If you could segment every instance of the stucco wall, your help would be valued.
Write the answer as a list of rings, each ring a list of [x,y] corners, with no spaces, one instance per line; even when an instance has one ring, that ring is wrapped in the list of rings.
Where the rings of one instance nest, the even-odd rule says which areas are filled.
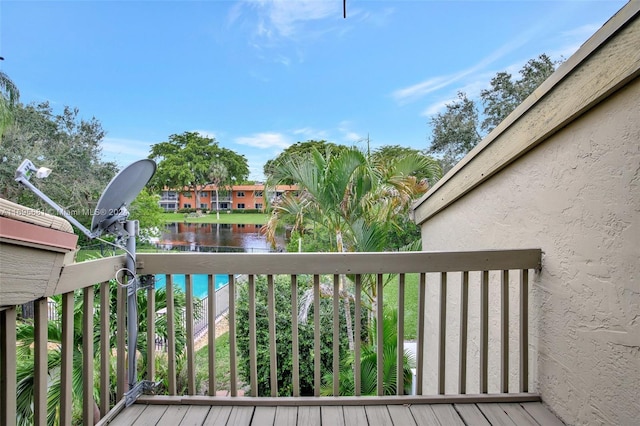
[[[422,224],[423,250],[458,250],[516,248],[540,248],[544,251],[542,272],[533,275],[531,307],[531,332],[530,341],[533,387],[561,418],[571,424],[637,424],[640,412],[640,81],[637,77],[616,93],[472,191]],[[456,312],[457,293],[452,290],[449,312]],[[437,298],[437,286],[429,286],[428,300]],[[448,341],[456,345],[455,326]],[[498,332],[492,332],[491,341],[496,342]],[[450,364],[458,363],[455,357],[450,357]],[[424,384],[428,388],[431,378],[427,377]],[[497,321],[494,317],[491,326],[494,330]],[[437,336],[427,336],[427,342]],[[474,314],[470,313],[472,328]]]

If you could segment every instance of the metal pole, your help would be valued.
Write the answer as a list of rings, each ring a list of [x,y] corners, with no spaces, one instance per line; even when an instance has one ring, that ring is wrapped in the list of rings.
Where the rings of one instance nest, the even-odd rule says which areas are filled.
[[[138,327],[137,291],[138,283],[136,273],[136,231],[137,225],[136,221],[130,220],[125,221],[125,230],[128,235],[126,246],[127,251],[126,268],[134,275],[129,282],[127,289],[127,326],[128,344],[129,390],[132,390],[136,384],[137,379],[136,362]]]

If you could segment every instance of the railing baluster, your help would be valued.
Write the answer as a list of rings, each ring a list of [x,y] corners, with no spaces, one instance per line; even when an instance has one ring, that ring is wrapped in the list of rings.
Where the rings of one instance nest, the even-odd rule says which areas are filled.
[[[509,308],[509,270],[503,270],[501,274],[501,367],[500,390],[503,393],[509,393]]]
[[[72,385],[73,358],[74,318],[74,292],[69,292],[62,295],[62,329],[61,368],[60,379],[61,383],[60,410],[61,425],[72,425]]]
[[[480,372],[480,378],[479,382],[480,386],[480,393],[488,393],[488,320],[489,312],[488,313],[489,304],[488,291],[489,271],[481,271],[480,294]]]
[[[361,396],[361,337],[362,299],[361,301],[362,293],[362,277],[359,273],[355,278],[355,314],[354,341],[355,361],[354,366],[355,396]]]
[[[16,400],[17,392],[16,386],[17,380],[16,369],[17,365],[16,346],[17,310],[13,306],[0,312],[0,390],[4,397],[0,406],[0,424],[10,426],[16,426],[17,408]]]
[[[528,277],[529,273],[528,269],[523,269],[521,272],[520,289],[520,392],[524,393],[528,392],[529,367],[528,362]]]
[[[419,396],[423,394],[424,359],[424,351],[425,317],[426,299],[425,295],[426,291],[426,273],[420,273],[419,282],[419,295],[418,318],[417,349],[417,359],[416,378],[417,382],[416,387],[416,392]]]
[[[186,274],[185,279],[186,305],[186,345],[187,367],[187,375],[188,395],[195,395],[195,354],[194,347],[195,343],[194,338],[194,323],[193,300],[193,290],[192,277],[190,274]]]
[[[376,304],[377,316],[377,371],[377,396],[384,396],[383,369],[383,365],[384,329],[383,325],[384,321],[384,314],[383,309],[384,305],[383,298],[383,274],[377,274],[377,300]]]
[[[116,353],[116,383],[117,387],[116,400],[118,401],[122,399],[127,389],[126,356],[125,357],[126,345],[126,315],[127,309],[126,288],[119,284],[117,285],[117,307],[116,330],[117,335],[116,346],[117,346]]]
[[[292,376],[293,396],[296,397],[300,396],[299,365],[299,347],[298,324],[298,296],[297,275],[291,275],[291,287],[292,295],[291,293],[292,313],[292,367],[293,371]]]
[[[320,396],[321,378],[320,369],[321,365],[320,336],[320,275],[314,275],[314,302],[313,300],[314,308],[314,396],[318,397]]]
[[[445,394],[445,378],[446,362],[445,358],[446,354],[446,320],[447,288],[447,273],[442,271],[440,278],[440,290],[439,313],[439,331],[438,354],[438,394]]]
[[[207,332],[208,336],[208,354],[209,386],[208,393],[211,397],[216,395],[216,370],[215,366],[216,358],[216,301],[217,296],[215,286],[215,279],[214,275],[208,274],[208,310],[207,314],[208,326]]]
[[[156,333],[155,326],[156,313],[155,294],[155,286],[151,285],[147,290],[147,372],[146,379],[152,382],[155,382],[155,337]]]
[[[256,322],[256,306],[255,299],[256,295],[255,286],[255,279],[254,275],[249,275],[248,280],[249,323],[249,346],[250,368],[250,382],[251,396],[258,397],[257,370],[257,365]]]
[[[459,374],[458,391],[461,395],[466,393],[467,365],[467,345],[468,323],[468,304],[469,282],[469,271],[462,271],[461,290],[460,315],[460,331],[459,354]]]
[[[105,416],[108,412],[110,408],[110,403],[109,399],[110,387],[110,330],[109,326],[110,322],[110,283],[107,281],[100,284],[100,410],[101,416]],[[153,340],[148,340],[148,350],[150,346],[156,348],[153,344]],[[71,310],[73,307],[73,295],[71,292]],[[74,326],[71,322],[70,327]]]
[[[93,374],[94,370],[93,365],[94,360],[93,347],[93,341],[94,331],[93,333],[94,289],[93,285],[83,289],[83,325],[82,329],[83,333],[82,341],[83,353],[82,373],[83,377],[83,425],[94,425],[94,400],[93,396],[94,382]]]
[[[175,310],[173,288],[173,282],[172,275],[168,274],[166,277],[166,306],[167,335],[168,333],[167,340],[168,384],[168,391],[169,395],[177,395],[176,372],[176,358],[175,335]]]
[[[269,326],[269,337],[270,359],[270,376],[271,397],[277,397],[278,392],[277,385],[277,356],[276,333],[275,325],[276,321],[275,314],[275,292],[273,275],[267,275],[268,287],[268,304]]]
[[[228,315],[229,329],[230,373],[230,396],[237,397],[237,386],[236,347],[236,324],[235,301],[235,286],[234,275],[230,274],[228,275],[229,297],[229,311]]]
[[[405,274],[401,273],[398,278],[398,306],[397,329],[397,347],[396,374],[397,378],[396,389],[396,395],[404,395],[404,312],[405,290]]]
[[[34,408],[34,416],[33,420],[35,425],[46,425],[47,409],[47,382],[48,372],[47,351],[48,331],[47,302],[47,298],[41,298],[33,301],[34,309]]]
[[[333,396],[339,396],[339,369],[340,365],[339,352],[340,337],[339,332],[340,328],[339,317],[339,299],[340,297],[339,290],[340,292],[339,275],[334,273],[333,278],[333,351],[333,362],[332,366],[333,374]],[[345,315],[349,315],[351,314],[345,311]]]

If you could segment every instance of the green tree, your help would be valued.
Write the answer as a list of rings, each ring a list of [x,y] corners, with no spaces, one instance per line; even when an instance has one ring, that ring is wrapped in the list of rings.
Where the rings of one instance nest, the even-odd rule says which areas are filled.
[[[309,155],[315,150],[324,154],[325,153],[330,152],[335,154],[339,151],[348,148],[343,145],[339,145],[323,140],[309,140],[304,142],[298,142],[288,147],[275,158],[266,162],[263,169],[264,171],[264,175],[269,179],[283,163],[294,161]],[[281,184],[292,184],[295,182],[283,180]]]
[[[220,219],[219,206],[219,191],[220,187],[228,183],[229,175],[228,171],[225,165],[221,161],[217,160],[210,164],[209,175],[210,183],[215,186],[215,195],[216,197],[215,202],[216,218],[219,222]]]
[[[15,120],[6,130],[2,142],[2,158],[0,162],[0,197],[34,208],[52,212],[51,208],[29,191],[14,181],[15,171],[25,158],[29,158],[38,166],[45,166],[54,170],[48,178],[32,181],[36,186],[86,226],[90,224],[92,217],[90,213],[95,207],[102,192],[117,171],[117,164],[110,162],[104,162],[101,158],[101,144],[105,134],[100,122],[95,117],[88,120],[81,118],[77,108],[65,107],[61,113],[55,113],[48,102],[26,106],[18,105],[13,110]],[[85,236],[80,235],[82,242]]]
[[[10,79],[6,73],[0,71],[0,140],[6,127],[10,123],[13,117],[12,111],[13,109],[19,101],[19,91],[14,82]]]
[[[479,126],[478,112],[474,102],[468,98],[466,94],[462,92],[458,92],[458,99],[445,105],[445,112],[438,113],[431,117],[430,122],[432,129],[431,144],[427,152],[440,155],[442,160],[443,169],[448,170],[471,150],[481,140],[481,136],[478,130]]]
[[[200,209],[200,192],[210,181],[210,168],[212,163],[219,162],[225,165],[228,173],[228,178],[231,183],[240,183],[248,177],[249,171],[247,161],[245,157],[231,150],[219,146],[218,142],[213,138],[206,137],[196,132],[183,132],[185,133],[171,135],[168,141],[152,145],[149,158],[157,161],[158,167],[151,186],[158,190],[167,187],[181,190],[185,188],[195,192],[195,208]]]
[[[278,396],[293,396],[292,379],[292,341],[291,284],[287,276],[276,276],[274,283],[276,326],[276,335]],[[309,307],[305,301],[305,297],[313,287],[309,276],[300,276],[298,282],[298,297],[301,314],[298,329],[300,362],[299,366],[300,392],[302,396],[312,396],[314,392],[314,326],[312,318],[314,314],[312,303]],[[267,307],[268,284],[265,276],[258,276],[255,283],[256,301],[256,330],[258,395],[251,396],[269,396],[271,388],[270,378],[269,327]],[[249,331],[249,306],[248,285],[244,284],[239,287],[239,292],[236,307],[238,362],[239,372],[246,384],[250,382]],[[333,341],[332,302],[330,297],[331,285],[323,285],[320,306],[321,371],[323,375],[332,370],[333,350]],[[344,309],[340,307],[340,336],[339,357],[345,360],[348,356],[348,345]]]
[[[158,204],[160,197],[156,194],[152,194],[145,187],[132,203],[129,209],[130,215],[128,220],[139,220],[140,236],[143,241],[148,242],[153,237],[158,237],[160,230],[164,225],[163,215],[164,211]]]
[[[495,77],[491,80],[489,89],[482,90],[481,95],[482,101],[484,105],[484,119],[481,126],[483,130],[489,133],[499,124],[519,105],[541,84],[553,73],[558,62],[553,62],[546,54],[542,54],[536,58],[531,59],[520,69],[519,73],[521,77],[517,80],[513,79],[512,75],[505,71],[497,73]]]

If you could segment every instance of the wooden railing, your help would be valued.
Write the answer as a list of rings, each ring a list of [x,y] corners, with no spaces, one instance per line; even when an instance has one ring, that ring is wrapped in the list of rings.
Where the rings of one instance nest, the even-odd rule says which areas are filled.
[[[209,275],[208,324],[215,324],[216,305],[213,274],[229,275],[228,300],[230,397],[238,396],[236,300],[237,286],[248,286],[249,316],[250,375],[247,385],[248,395],[257,395],[255,278],[265,275],[268,283],[268,302],[271,397],[277,397],[276,337],[281,330],[275,329],[274,278],[286,274],[291,284],[292,396],[299,396],[298,310],[297,287],[300,276],[311,277],[314,313],[320,311],[321,283],[326,277],[333,287],[332,295],[339,295],[340,275],[346,275],[353,284],[354,318],[362,318],[363,281],[373,276],[377,306],[386,306],[384,280],[390,273],[398,276],[389,285],[397,286],[398,301],[397,342],[397,395],[403,394],[403,362],[405,303],[405,278],[411,273],[419,276],[416,360],[417,396],[428,394],[424,385],[431,385],[429,371],[435,369],[435,394],[488,393],[490,381],[498,376],[500,393],[506,393],[515,387],[508,382],[514,371],[510,358],[509,336],[517,330],[519,383],[516,392],[529,392],[529,271],[540,268],[541,250],[533,249],[446,253],[407,252],[403,253],[245,254],[138,254],[137,274],[186,274],[186,394],[195,396],[194,300],[190,274]],[[60,400],[55,413],[61,424],[71,424],[74,349],[81,350],[83,424],[93,424],[99,416],[94,414],[94,407],[98,406],[101,417],[121,409],[126,388],[126,288],[118,286],[114,330],[110,330],[110,303],[109,281],[124,263],[124,256],[119,256],[70,265],[64,268],[55,293],[62,295],[61,330]],[[2,307],[0,313],[0,424],[13,425],[17,419],[16,396],[17,341],[18,307]],[[34,397],[34,424],[45,424],[47,415],[47,387],[51,385],[46,356],[52,344],[47,336],[47,298],[35,301],[35,336],[33,345]],[[176,343],[174,289],[169,275],[166,280],[168,353],[166,359],[167,395],[177,395]],[[489,369],[490,317],[499,311],[500,358],[497,372]],[[216,395],[215,327],[209,326],[207,331],[209,395]],[[314,396],[318,398],[321,386],[320,353],[320,315],[314,315]],[[155,341],[155,289],[150,287],[147,291],[147,342]],[[74,295],[76,291],[83,294],[81,348],[74,334]],[[140,379],[156,381],[156,347],[151,343],[147,349],[146,370],[140,373]],[[333,390],[338,391],[340,365],[337,327],[333,329]],[[360,339],[356,338],[354,349],[355,397],[360,395]],[[383,347],[377,344],[377,396],[384,395],[382,375]],[[427,292],[437,286],[438,312],[428,309]],[[116,392],[110,397],[110,367],[115,356]],[[457,323],[457,350],[452,350],[449,323]],[[383,309],[376,309],[377,335],[382,336]],[[333,296],[333,324],[339,323],[338,296]],[[426,361],[426,350],[437,352],[436,366]],[[472,362],[478,366],[478,378],[472,378],[466,372]],[[489,300],[489,293],[495,283],[500,300]],[[511,311],[509,301],[517,294],[517,316]],[[474,328],[480,328],[477,342],[467,337]],[[354,337],[362,333],[360,321],[354,321]],[[470,311],[479,311],[477,324],[471,323]],[[459,312],[447,312],[452,303],[459,306]],[[451,379],[457,377],[457,389],[451,391]],[[429,324],[436,324],[435,333],[426,332]],[[94,392],[94,370],[99,381]],[[477,359],[468,359],[470,354],[478,353]],[[517,324],[510,324],[509,317],[517,319]],[[470,291],[480,298],[471,300]],[[238,275],[247,277],[240,284]]]

